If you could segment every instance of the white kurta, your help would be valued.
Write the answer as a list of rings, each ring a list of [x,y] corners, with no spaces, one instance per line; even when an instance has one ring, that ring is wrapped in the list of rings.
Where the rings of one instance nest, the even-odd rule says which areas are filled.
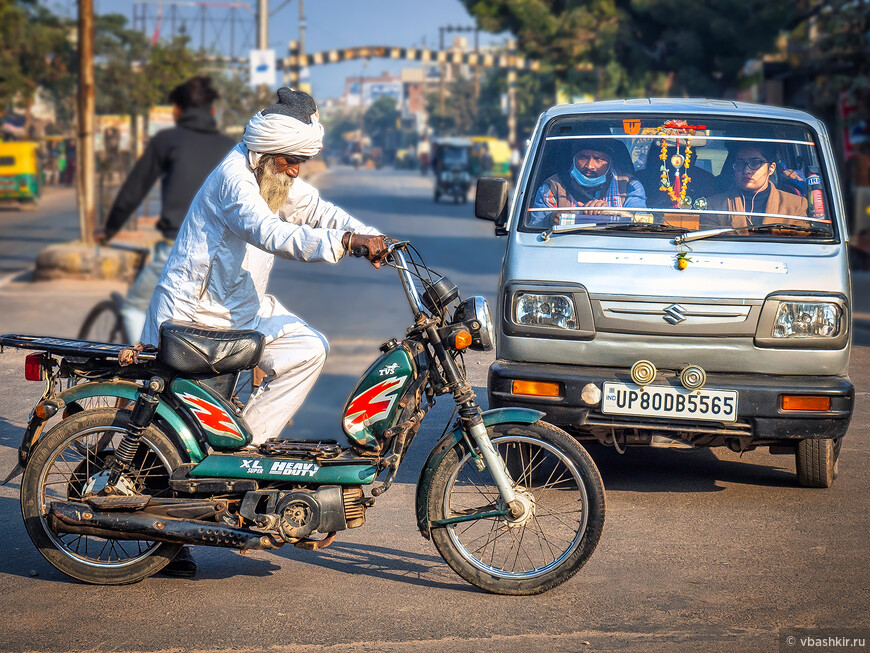
[[[141,342],[157,345],[160,323],[170,319],[189,321],[208,327],[255,329],[265,334],[267,343],[261,364],[267,375],[264,382],[245,407],[244,415],[257,443],[278,435],[291,416],[296,412],[321,371],[329,348],[324,337],[282,306],[266,289],[275,255],[292,260],[337,262],[346,253],[340,241],[345,231],[377,235],[378,231],[356,220],[341,209],[321,199],[317,190],[302,179],[295,179],[286,204],[275,214],[268,208],[248,162],[246,145],[238,144],[204,182],[187,213],[151,301]]]

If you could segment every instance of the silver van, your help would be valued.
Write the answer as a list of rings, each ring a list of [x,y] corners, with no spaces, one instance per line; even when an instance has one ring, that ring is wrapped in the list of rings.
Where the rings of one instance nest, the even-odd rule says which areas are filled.
[[[546,418],[582,439],[594,439],[621,450],[634,445],[682,447],[725,446],[740,452],[764,446],[773,453],[794,454],[799,484],[810,487],[829,487],[837,475],[837,458],[852,415],[855,390],[847,377],[851,342],[851,301],[845,214],[830,140],[822,122],[801,111],[725,101],[685,99],[642,99],[554,107],[540,116],[511,198],[505,179],[479,179],[475,209],[477,217],[495,222],[496,232],[508,237],[499,290],[496,360],[489,372],[490,407],[523,406],[546,412]]]

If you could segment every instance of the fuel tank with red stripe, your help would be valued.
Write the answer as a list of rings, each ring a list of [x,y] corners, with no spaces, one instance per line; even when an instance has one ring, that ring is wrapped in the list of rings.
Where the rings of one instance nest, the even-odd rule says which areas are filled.
[[[343,413],[342,424],[345,433],[350,441],[358,447],[375,450],[383,440],[383,435],[386,430],[396,425],[401,415],[400,400],[412,385],[417,375],[416,366],[410,353],[403,342],[391,347],[369,367],[350,396]]]

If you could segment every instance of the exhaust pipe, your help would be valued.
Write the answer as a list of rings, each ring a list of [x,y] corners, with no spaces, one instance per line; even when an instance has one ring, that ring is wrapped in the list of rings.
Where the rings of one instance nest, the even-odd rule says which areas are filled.
[[[149,540],[180,544],[199,545],[247,550],[280,548],[284,542],[267,535],[247,531],[216,522],[181,519],[159,515],[153,515],[144,511],[128,512],[95,510],[87,504],[59,501],[51,504],[47,518],[49,527],[60,533],[80,534],[119,540]]]

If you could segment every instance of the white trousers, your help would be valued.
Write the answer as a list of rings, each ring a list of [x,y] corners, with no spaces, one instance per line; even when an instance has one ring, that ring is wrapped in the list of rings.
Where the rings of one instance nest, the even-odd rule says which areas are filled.
[[[328,352],[328,344],[325,337],[296,316],[286,312],[277,301],[267,296],[273,303],[270,311],[272,315],[261,317],[257,329],[266,335],[266,343],[259,367],[267,374],[262,384],[252,395],[242,414],[253,435],[253,444],[260,444],[271,438],[278,437],[290,418],[298,411],[322,371]]]

